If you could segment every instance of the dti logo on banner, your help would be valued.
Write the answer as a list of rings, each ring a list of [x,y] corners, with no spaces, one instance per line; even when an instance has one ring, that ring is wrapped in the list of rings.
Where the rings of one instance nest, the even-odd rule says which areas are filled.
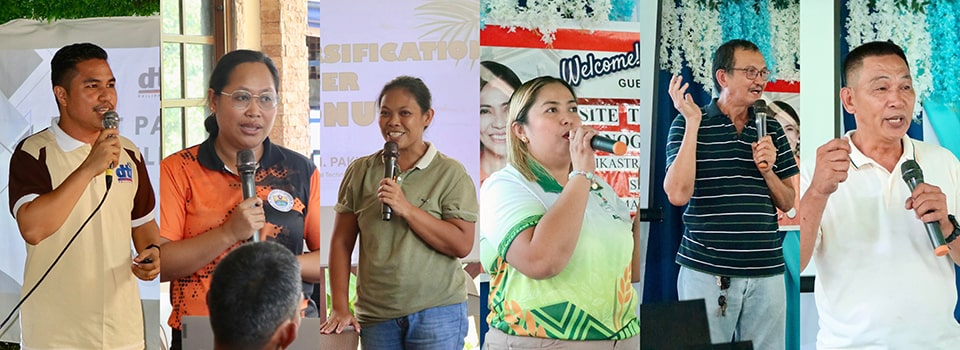
[[[121,183],[131,183],[133,180],[133,172],[131,163],[127,162],[127,163],[119,165],[115,170],[115,174],[118,182]]]
[[[140,97],[156,97],[160,92],[159,81],[160,73],[157,67],[149,67],[147,71],[139,75],[138,83],[140,88],[139,93]]]

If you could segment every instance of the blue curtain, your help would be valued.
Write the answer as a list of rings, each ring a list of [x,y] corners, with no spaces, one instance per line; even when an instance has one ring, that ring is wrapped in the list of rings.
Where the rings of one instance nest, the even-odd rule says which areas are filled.
[[[678,114],[668,93],[671,74],[665,71],[659,71],[659,84],[655,87],[656,109],[653,116],[654,130],[652,150],[655,156],[651,167],[653,182],[651,208],[663,208],[663,220],[659,222],[651,222],[646,259],[643,302],[650,303],[678,300],[676,285],[679,267],[674,261],[683,232],[682,215],[684,208],[670,205],[662,186],[665,175],[665,148],[670,126],[673,120]],[[684,81],[691,83],[687,91],[691,94],[698,105],[704,106],[710,102],[711,96],[703,90],[702,85],[693,82],[690,70],[684,67],[682,74]]]

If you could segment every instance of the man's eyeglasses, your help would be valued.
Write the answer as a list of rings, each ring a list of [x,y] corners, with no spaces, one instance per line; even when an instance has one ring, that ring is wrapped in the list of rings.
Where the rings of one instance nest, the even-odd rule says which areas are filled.
[[[735,70],[744,72],[747,79],[752,79],[750,80],[756,79],[758,75],[764,80],[766,80],[770,72],[766,69],[759,70],[753,67],[746,68],[731,68],[728,70]]]
[[[245,110],[249,108],[251,99],[255,98],[260,109],[269,111],[275,109],[277,104],[277,95],[272,92],[267,92],[257,95],[252,94],[248,91],[242,90],[236,90],[230,93],[220,92],[220,94],[231,97],[233,107],[238,110]]]

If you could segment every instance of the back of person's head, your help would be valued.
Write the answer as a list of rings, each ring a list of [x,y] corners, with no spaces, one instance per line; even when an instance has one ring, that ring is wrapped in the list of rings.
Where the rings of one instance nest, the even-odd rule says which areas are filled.
[[[96,59],[107,60],[108,56],[104,49],[92,43],[76,43],[62,47],[57,51],[51,61],[51,79],[53,87],[59,86],[69,91],[70,82],[77,73],[76,65],[81,62],[92,59]],[[57,100],[58,105],[61,103]]]
[[[891,55],[895,55],[901,58],[909,69],[909,64],[902,48],[891,41],[875,41],[863,44],[849,52],[843,64],[843,70],[844,86],[848,87],[856,81],[855,76],[863,66],[863,62],[865,58]]]
[[[735,54],[737,50],[741,50],[759,52],[759,48],[755,44],[750,41],[741,39],[734,39],[721,44],[714,52],[712,64],[712,78],[715,85],[716,92],[719,93],[723,90],[716,76],[717,71],[721,70],[728,71],[735,67]]]
[[[229,84],[231,74],[238,65],[245,63],[263,63],[267,68],[271,74],[273,79],[275,89],[279,94],[279,86],[280,78],[278,70],[270,57],[259,51],[241,49],[227,53],[218,61],[213,71],[209,80],[209,87],[213,92],[214,95],[218,95],[222,92],[224,87]],[[214,138],[218,133],[219,129],[215,116],[211,115],[206,118],[204,125],[207,132]]]
[[[302,298],[302,288],[299,265],[294,255],[286,247],[274,242],[259,242],[245,244],[230,252],[217,264],[212,277],[207,299],[211,325],[217,346],[226,349],[259,349],[276,342],[286,346],[295,339],[299,320],[299,308]]]
[[[486,85],[486,84],[495,79],[499,79],[507,83],[514,90],[518,88],[522,83],[518,76],[509,68],[502,64],[492,61],[481,61],[481,83],[480,88],[483,89]]]
[[[530,161],[539,162],[531,156],[526,143],[521,141],[515,131],[512,130],[514,124],[525,125],[529,123],[528,115],[538,97],[540,91],[545,87],[552,84],[561,84],[570,92],[574,100],[578,98],[572,86],[562,79],[550,76],[542,76],[527,81],[514,91],[510,99],[508,117],[508,123],[512,128],[507,134],[508,162],[530,181],[535,181],[536,178],[529,164]]]

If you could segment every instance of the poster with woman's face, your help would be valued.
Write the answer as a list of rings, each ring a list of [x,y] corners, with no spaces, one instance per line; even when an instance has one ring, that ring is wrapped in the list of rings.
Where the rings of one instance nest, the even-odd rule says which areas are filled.
[[[799,167],[800,120],[799,116],[800,96],[799,92],[793,92],[789,84],[786,89],[779,86],[782,84],[774,84],[772,88],[768,88],[763,97],[767,104],[769,111],[769,117],[773,117],[780,123],[795,158]],[[778,221],[781,231],[799,230],[799,200],[800,196],[799,183],[799,176],[794,176],[793,181],[795,196],[794,208],[786,212],[778,211]]]

